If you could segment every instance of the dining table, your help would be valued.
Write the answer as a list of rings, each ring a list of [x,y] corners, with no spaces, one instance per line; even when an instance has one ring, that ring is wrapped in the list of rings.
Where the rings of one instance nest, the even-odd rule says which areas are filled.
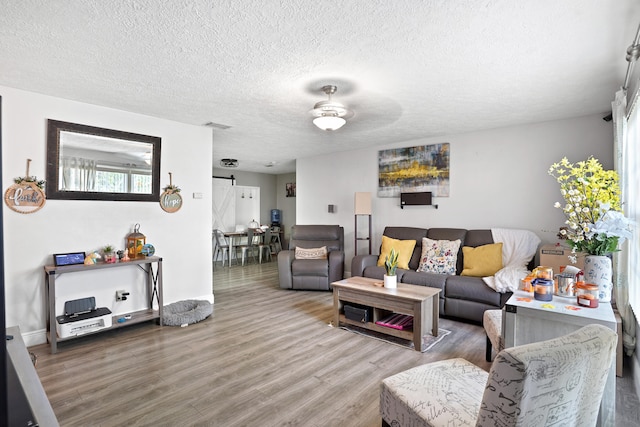
[[[222,234],[228,239],[229,243],[229,265],[231,265],[231,254],[235,254],[234,246],[237,246],[239,241],[243,238],[248,236],[248,230],[240,230],[236,231],[226,231]],[[254,237],[256,235],[262,237],[264,230],[260,228],[253,228]],[[236,257],[236,263],[238,263],[237,256]]]

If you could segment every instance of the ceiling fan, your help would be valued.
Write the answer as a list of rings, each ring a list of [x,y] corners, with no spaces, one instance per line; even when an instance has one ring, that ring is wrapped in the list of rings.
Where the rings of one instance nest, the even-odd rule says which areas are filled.
[[[343,104],[333,101],[331,97],[337,90],[336,85],[325,85],[320,89],[328,95],[328,100],[317,102],[314,107],[310,112],[314,118],[313,123],[319,128],[326,131],[332,131],[341,128],[346,122],[345,118],[353,116],[353,113],[346,108]]]

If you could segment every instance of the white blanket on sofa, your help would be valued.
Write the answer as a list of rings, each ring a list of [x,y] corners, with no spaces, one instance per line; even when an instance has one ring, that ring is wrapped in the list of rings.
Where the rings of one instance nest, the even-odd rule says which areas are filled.
[[[491,230],[494,243],[503,242],[502,252],[503,268],[497,272],[494,276],[484,277],[483,279],[486,284],[498,292],[512,292],[518,289],[520,280],[528,275],[527,265],[534,256],[541,241],[539,237],[533,232],[527,230],[495,228]]]

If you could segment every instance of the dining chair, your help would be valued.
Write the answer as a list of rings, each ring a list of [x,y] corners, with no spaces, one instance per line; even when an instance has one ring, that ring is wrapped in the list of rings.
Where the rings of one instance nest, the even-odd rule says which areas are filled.
[[[224,268],[226,258],[230,266],[231,261],[230,256],[229,245],[224,236],[223,232],[218,229],[214,229],[213,231],[214,245],[215,243],[213,260],[214,264],[219,255],[222,254],[222,265]]]
[[[247,254],[250,253],[255,262],[256,260],[256,255],[255,253],[258,248],[259,240],[259,236],[255,235],[254,229],[247,229],[247,240],[246,244],[242,244],[235,247],[236,249],[241,251],[242,266],[246,265],[245,264],[245,259],[247,258]]]
[[[272,234],[270,229],[266,229],[261,237],[262,237],[261,241],[260,241],[258,246],[259,256],[259,262],[262,263],[263,257],[263,252],[266,256],[264,257],[271,261],[271,256],[273,244],[272,241]]]

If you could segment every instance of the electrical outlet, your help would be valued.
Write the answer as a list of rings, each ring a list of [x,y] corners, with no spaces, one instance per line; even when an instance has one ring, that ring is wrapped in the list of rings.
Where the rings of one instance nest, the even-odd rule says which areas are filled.
[[[117,290],[116,293],[116,301],[125,301],[130,294],[130,293],[125,290]]]

